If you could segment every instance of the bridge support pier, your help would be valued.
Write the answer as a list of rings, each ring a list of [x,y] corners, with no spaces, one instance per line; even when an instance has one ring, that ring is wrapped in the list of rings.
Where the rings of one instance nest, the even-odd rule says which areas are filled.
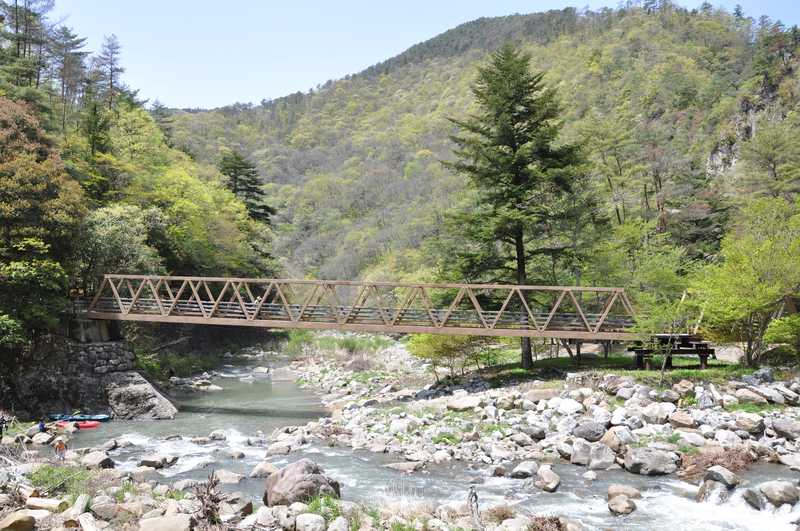
[[[70,320],[69,331],[70,338],[80,343],[101,343],[121,340],[122,336],[118,322],[105,320],[97,320],[81,318],[74,318]]]

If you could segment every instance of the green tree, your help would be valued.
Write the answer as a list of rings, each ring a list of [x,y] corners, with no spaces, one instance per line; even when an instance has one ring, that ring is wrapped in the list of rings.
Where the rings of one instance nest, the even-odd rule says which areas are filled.
[[[82,239],[77,255],[76,266],[79,278],[73,284],[81,287],[89,294],[97,287],[96,282],[103,274],[116,273],[155,274],[164,272],[158,251],[146,242],[151,231],[150,221],[160,216],[157,210],[145,211],[134,205],[114,204],[91,212],[87,217],[82,227]]]
[[[256,166],[237,151],[229,151],[224,153],[219,164],[220,172],[227,177],[227,186],[245,205],[250,216],[254,219],[269,224],[270,217],[275,211],[264,203],[264,192]]]
[[[723,239],[719,262],[705,266],[693,281],[692,292],[697,302],[704,312],[704,327],[719,339],[744,343],[745,364],[754,365],[765,348],[764,333],[778,313],[779,306],[785,297],[795,294],[800,290],[800,206],[782,199],[761,198],[752,202],[743,209],[737,224]]]
[[[763,120],[759,125],[753,138],[742,147],[742,158],[749,173],[745,179],[746,191],[774,197],[781,197],[791,200],[800,190],[800,147],[797,142],[800,128],[795,127],[787,120],[776,122]]]
[[[451,138],[455,145],[455,161],[446,163],[448,167],[468,177],[475,190],[475,208],[458,222],[464,229],[463,236],[472,243],[462,247],[457,257],[459,272],[470,279],[485,279],[527,284],[529,277],[528,265],[535,254],[542,254],[542,246],[535,243],[542,238],[544,225],[555,216],[561,199],[570,189],[572,175],[581,160],[576,145],[558,144],[560,110],[555,91],[545,86],[542,73],[532,73],[529,67],[531,56],[507,45],[493,54],[488,64],[479,68],[478,78],[471,88],[479,110],[465,119],[451,120],[461,130]],[[521,360],[524,368],[532,368],[533,363],[530,340],[524,337],[521,341]]]
[[[97,65],[103,81],[105,90],[105,97],[109,109],[113,108],[114,99],[121,90],[122,86],[120,79],[121,74],[126,71],[120,64],[121,46],[115,34],[105,36],[100,53],[97,57]]]

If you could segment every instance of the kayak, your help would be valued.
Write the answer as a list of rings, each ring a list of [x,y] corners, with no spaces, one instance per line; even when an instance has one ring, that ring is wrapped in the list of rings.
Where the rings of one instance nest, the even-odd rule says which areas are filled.
[[[60,414],[50,414],[49,418],[54,421],[76,421],[78,422],[87,421],[106,422],[111,420],[110,415],[104,414],[90,415],[76,414],[72,415]]]
[[[72,421],[63,420],[55,423],[61,428],[65,428],[71,425],[76,426],[80,429],[89,429],[98,428],[102,424],[98,421],[89,420],[85,421]]]

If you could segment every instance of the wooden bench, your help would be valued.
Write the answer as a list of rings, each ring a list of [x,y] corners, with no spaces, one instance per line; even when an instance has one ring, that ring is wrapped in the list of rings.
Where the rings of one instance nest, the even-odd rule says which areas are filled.
[[[672,359],[676,356],[698,356],[700,363],[700,369],[706,369],[708,365],[708,357],[715,357],[715,350],[709,346],[709,343],[704,341],[695,334],[659,334],[651,336],[649,343],[639,342],[627,350],[634,353],[636,362],[636,369],[652,370],[652,359],[654,355],[666,353],[665,369],[673,369]]]

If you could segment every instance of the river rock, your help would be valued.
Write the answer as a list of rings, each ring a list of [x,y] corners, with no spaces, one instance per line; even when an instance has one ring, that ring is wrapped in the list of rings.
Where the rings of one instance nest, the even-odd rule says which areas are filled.
[[[91,469],[108,469],[116,467],[114,461],[110,458],[106,452],[97,450],[90,452],[81,458],[81,465]]]
[[[619,495],[612,498],[608,501],[608,507],[610,512],[616,515],[624,515],[632,513],[636,508],[636,504],[625,495]]]
[[[766,507],[767,503],[766,497],[758,490],[754,488],[748,488],[743,490],[742,495],[743,499],[752,507],[756,510],[762,510]]]
[[[140,459],[139,466],[142,467],[148,467],[156,469],[160,469],[168,467],[174,464],[178,461],[178,456],[150,455],[152,456],[146,456]]]
[[[698,490],[695,500],[699,502],[710,502],[720,504],[726,501],[729,497],[729,489],[722,483],[714,480],[706,479]]]
[[[727,488],[731,489],[740,484],[741,480],[737,475],[721,465],[715,465],[708,468],[704,477],[706,481],[710,480],[718,482],[722,484]]]
[[[36,521],[34,517],[30,515],[25,511],[17,511],[10,514],[1,520],[0,521],[0,530],[7,531],[34,531],[36,525]]]
[[[240,482],[244,479],[243,475],[226,470],[223,469],[214,471],[214,474],[221,484],[236,484]]]
[[[784,417],[780,417],[772,420],[772,426],[776,433],[780,436],[790,440],[795,440],[800,438],[800,422],[790,418]]]
[[[145,379],[139,373],[132,371],[116,372],[105,375],[104,382],[107,399],[115,418],[127,420],[154,420],[173,419],[177,413],[177,409]]]
[[[208,438],[213,441],[223,441],[227,440],[227,436],[223,430],[214,430],[209,434]]]
[[[606,431],[605,425],[598,422],[583,422],[577,426],[572,430],[572,434],[576,437],[592,442],[598,441],[602,438]]]
[[[535,404],[542,400],[548,400],[555,397],[559,395],[559,391],[556,389],[534,389],[525,393],[523,396],[525,399],[530,401]]]
[[[420,461],[407,461],[405,462],[401,462],[385,464],[384,467],[388,468],[402,472],[409,473],[417,471],[423,469],[424,463]]]
[[[638,439],[631,431],[629,427],[622,425],[618,426],[614,426],[608,430],[600,440],[599,442],[606,445],[616,452],[621,450],[624,446],[636,443]]]
[[[311,513],[297,515],[295,522],[295,527],[296,531],[326,531],[326,522],[323,516]]]
[[[789,467],[793,470],[800,471],[800,454],[782,454],[778,456],[779,462],[784,465]]]
[[[577,438],[573,442],[572,449],[570,457],[570,461],[572,464],[585,466],[588,465],[590,460],[591,446],[588,442],[583,439]]]
[[[763,483],[758,486],[759,489],[764,495],[773,505],[778,506],[785,504],[795,504],[800,497],[800,492],[797,487],[788,481],[775,480]]]
[[[645,475],[660,475],[673,473],[677,470],[679,457],[674,453],[652,448],[628,448],[625,454],[624,463],[624,468],[630,472]]]
[[[591,445],[590,457],[588,467],[591,470],[605,470],[615,464],[616,456],[614,451],[603,443],[598,442]]]
[[[735,393],[735,397],[742,403],[767,404],[767,400],[762,396],[746,388],[741,388],[743,389],[738,389]]]
[[[33,444],[42,445],[47,445],[51,443],[55,439],[55,435],[47,432],[39,432],[32,436],[31,440],[32,440]]]
[[[350,531],[350,525],[347,519],[343,516],[339,516],[332,521],[327,527],[327,531]]]
[[[250,478],[265,478],[274,472],[275,472],[279,469],[275,465],[268,461],[262,461],[253,468],[249,475]]]
[[[296,462],[292,463],[272,474],[267,479],[263,500],[266,506],[287,505],[298,501],[305,502],[316,496],[325,495],[340,498],[340,486],[337,481],[325,475],[323,470],[320,466],[308,459],[302,459]]]
[[[77,522],[80,527],[82,531],[101,531],[102,528],[97,524],[97,522],[92,514],[87,512],[85,512],[77,516]]]
[[[481,405],[481,399],[479,396],[471,395],[463,395],[461,396],[456,396],[450,399],[447,404],[447,409],[458,412],[469,411]]]
[[[682,380],[672,386],[672,390],[679,394],[682,398],[690,394],[694,391],[694,383],[688,380]]]
[[[27,508],[37,510],[37,509],[44,510],[51,512],[63,512],[69,507],[69,503],[64,500],[52,498],[41,498],[32,496],[27,498],[25,505]]]
[[[512,478],[523,479],[532,477],[536,473],[538,469],[538,464],[534,461],[528,460],[520,463],[512,470],[511,475]]]
[[[716,431],[714,435],[714,439],[722,445],[728,447],[737,446],[741,445],[741,438],[734,432],[729,430],[721,429]]]
[[[647,406],[642,412],[642,416],[645,421],[652,424],[664,424],[672,413],[675,412],[676,408],[675,404],[668,402],[656,402]]]
[[[764,418],[759,415],[754,413],[741,412],[736,415],[736,427],[751,434],[758,434],[763,432],[765,428]]]
[[[559,403],[557,408],[558,412],[564,415],[569,415],[577,413],[583,411],[584,407],[582,404],[573,399],[569,398],[563,398]]]
[[[679,428],[691,428],[695,426],[696,422],[690,413],[683,411],[676,411],[669,416],[669,421],[674,427]]]
[[[610,484],[607,490],[607,499],[610,500],[615,497],[620,495],[624,495],[631,499],[637,499],[641,498],[641,492],[637,489],[631,486],[618,484]]]
[[[190,531],[194,526],[194,522],[192,516],[188,514],[176,514],[174,515],[157,517],[155,518],[142,519],[139,524],[139,531]]]
[[[541,465],[537,471],[537,479],[534,484],[538,488],[547,492],[555,492],[558,488],[561,482],[560,478],[552,469],[550,465]]]

